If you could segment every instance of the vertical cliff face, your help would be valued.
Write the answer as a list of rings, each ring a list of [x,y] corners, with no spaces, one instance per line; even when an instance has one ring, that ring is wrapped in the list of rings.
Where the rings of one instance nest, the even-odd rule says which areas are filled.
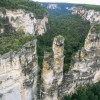
[[[64,39],[62,36],[58,36],[54,38],[54,40],[52,48],[53,52],[52,53],[48,52],[44,52],[44,56],[42,74],[41,73],[42,80],[42,84],[38,84],[40,85],[39,88],[37,86],[39,80],[38,79],[38,65],[37,52],[36,47],[37,49],[37,40],[34,40],[27,43],[18,51],[17,52],[11,51],[5,54],[0,56],[0,100],[38,100],[38,99],[37,87],[40,90],[40,97],[39,100],[58,100],[59,98],[59,88],[62,83],[63,79],[63,68],[64,54],[63,56],[64,48]]]
[[[46,26],[47,22],[48,24],[48,20],[47,16],[43,16],[45,17],[42,19],[36,19],[34,14],[31,12],[21,9],[10,10],[4,9],[0,9],[0,33],[8,33],[12,32],[11,33],[15,31],[19,31],[17,32],[24,31],[25,33],[34,34],[32,35],[36,34],[41,35],[45,33],[47,29]]]
[[[88,83],[90,84],[95,83],[100,81],[100,29],[96,27],[100,26],[98,25],[96,25],[91,28],[85,41],[84,47],[79,51],[76,53],[75,58],[74,56],[71,64],[70,69],[68,73],[65,73],[65,82],[63,86],[63,87],[67,88],[64,90],[64,88],[61,90],[66,92],[64,93],[67,94],[68,94],[75,91],[78,86],[88,84]]]
[[[35,34],[40,35],[44,34],[47,30],[48,19],[47,15],[46,17],[45,15],[43,19],[37,19],[36,28],[35,26],[36,30],[35,28],[36,31]]]
[[[23,47],[19,52],[10,52],[5,54],[1,56],[0,57],[0,100],[32,100],[32,99],[36,100],[37,98],[37,86],[38,70],[37,53],[36,47],[37,47],[36,41],[38,40],[33,40],[33,41],[26,43]]]
[[[72,10],[72,14],[80,14],[78,15],[83,16],[81,17],[85,20],[87,20],[91,23],[100,23],[100,11],[96,11],[91,9],[89,10],[86,9],[81,7],[72,7],[71,10]]]
[[[63,78],[63,70],[64,56],[64,38],[61,36],[57,36],[59,37],[54,38],[53,47],[54,61],[54,65],[55,75],[57,80],[57,84],[60,85],[61,85]]]
[[[42,73],[41,77],[42,75],[42,79],[41,94],[41,100],[58,100],[59,98],[59,87],[62,83],[63,77],[63,69],[64,55],[63,56],[64,48],[64,38],[62,36],[58,36],[54,38],[52,50],[53,50],[53,53],[44,52],[46,53],[44,53],[43,68]]]

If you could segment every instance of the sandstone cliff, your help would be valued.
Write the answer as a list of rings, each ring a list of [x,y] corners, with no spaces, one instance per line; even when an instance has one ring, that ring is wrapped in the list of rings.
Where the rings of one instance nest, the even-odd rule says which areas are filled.
[[[96,11],[92,9],[88,10],[82,7],[73,7],[69,10],[72,10],[72,14],[80,14],[78,15],[83,16],[81,17],[85,20],[87,20],[91,23],[100,23],[100,11]]]
[[[39,85],[38,82],[40,83],[40,80],[38,80],[38,75],[39,69],[38,65],[37,52],[37,41],[36,39],[27,43],[18,51],[11,51],[7,53],[0,56],[0,100],[53,100],[58,100],[59,98],[59,87],[62,83],[63,79],[63,71],[64,53],[63,55],[64,49],[64,39],[62,36],[58,36],[54,38],[53,46],[52,47],[53,53],[51,53],[45,52],[44,54],[43,67],[41,77],[42,81]],[[39,93],[38,91],[40,91],[40,95]],[[40,98],[38,97],[39,95],[40,97]]]
[[[52,53],[45,52],[44,55],[43,65],[42,76],[41,74],[42,78],[42,83],[43,81],[41,88],[41,100],[58,100],[59,98],[59,87],[62,83],[63,79],[63,70],[64,56],[63,51],[64,53],[64,38],[62,36],[58,36],[54,38],[53,46],[52,48],[53,52],[53,56]]]
[[[52,52],[44,52],[43,66],[42,70],[41,77],[42,82],[39,82],[38,77],[38,71],[39,71],[37,55],[37,49],[36,51],[37,45],[36,40],[31,41],[25,44],[22,49],[17,52],[12,51],[1,56],[0,57],[0,100],[49,100],[62,100],[63,96],[69,94],[73,92],[81,85],[96,83],[96,82],[100,81],[100,31],[98,23],[97,25],[91,27],[84,44],[84,47],[76,53],[76,54],[72,59],[72,60],[69,72],[65,73],[63,73],[64,55],[64,39],[62,36],[58,36],[54,38],[52,49]],[[38,87],[38,92],[37,90]]]
[[[43,16],[45,17],[42,19],[37,19],[35,18],[35,14],[34,14],[31,12],[21,9],[13,9],[15,10],[5,9],[1,8],[0,11],[0,33],[11,33],[15,31],[25,31],[23,32],[31,34],[35,35],[33,34],[41,35],[47,31],[46,24],[48,23],[48,19],[47,16]]]
[[[61,91],[62,91],[61,95],[64,94],[64,95],[67,94],[74,92],[76,88],[80,86],[80,85],[91,84],[95,83],[100,81],[100,28],[99,31],[96,31],[96,27],[97,29],[98,25],[96,25],[92,27],[91,28],[88,34],[86,39],[85,40],[84,47],[76,53],[76,54],[72,59],[72,60],[69,72],[64,74],[64,83],[62,84]]]
[[[64,37],[60,36],[55,37],[53,42],[52,51],[50,52],[44,52],[43,66],[41,76],[41,83],[38,79],[38,73],[39,69],[38,65],[37,48],[37,40],[34,40],[27,43],[17,52],[11,51],[5,54],[0,56],[0,100],[62,100],[63,96],[69,94],[73,92],[77,89],[78,86],[82,85],[95,83],[99,81],[100,81],[100,30],[98,30],[97,25],[93,26],[92,26],[88,34],[84,44],[84,47],[76,53],[76,54],[72,59],[72,60],[69,72],[63,73],[64,55]],[[36,19],[33,13],[20,9],[18,10],[9,10],[5,9],[2,11],[1,9],[0,13],[1,25],[0,30],[2,34],[8,30],[8,32],[17,31],[23,30],[26,33],[42,35],[46,30],[46,24],[48,23],[48,19],[46,16],[42,19]],[[80,8],[79,10],[75,8],[73,9],[75,10],[73,14],[80,14],[85,20],[89,20],[92,23],[96,22],[100,23],[100,12],[96,12],[92,10],[88,11],[85,9]]]
[[[36,100],[37,98],[37,86],[38,72],[38,68],[37,51],[36,49],[37,45],[37,40],[32,40],[34,41],[31,41],[25,44],[22,49],[18,52],[14,52],[12,51],[1,56],[0,57],[0,100],[34,100],[32,99]]]

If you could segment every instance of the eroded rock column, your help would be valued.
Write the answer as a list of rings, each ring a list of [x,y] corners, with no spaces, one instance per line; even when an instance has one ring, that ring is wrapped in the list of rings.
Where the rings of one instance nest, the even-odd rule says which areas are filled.
[[[43,67],[42,74],[42,79],[41,94],[41,100],[59,100],[59,86],[61,85],[63,78],[63,68],[64,56],[63,51],[64,53],[64,38],[62,36],[58,36],[54,38],[53,45],[52,50],[53,48],[53,53],[47,52],[44,53]]]
[[[64,57],[64,38],[62,36],[58,36],[54,38],[53,46],[54,60],[54,70],[55,76],[57,80],[57,84],[60,85],[61,85],[63,78],[63,71]]]

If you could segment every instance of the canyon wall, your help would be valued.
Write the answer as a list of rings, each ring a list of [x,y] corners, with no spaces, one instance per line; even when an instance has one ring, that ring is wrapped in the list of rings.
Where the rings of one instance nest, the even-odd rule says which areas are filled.
[[[57,100],[60,98],[59,95],[59,88],[62,83],[63,79],[63,70],[64,56],[63,51],[64,53],[64,39],[62,36],[58,36],[54,38],[54,40],[51,53],[49,52],[44,52],[43,69],[42,68],[41,80],[42,80],[41,84],[37,84],[41,82],[40,81],[38,78],[39,67],[38,67],[37,48],[37,41],[36,39],[27,43],[18,51],[11,51],[7,53],[0,56],[0,100],[53,100]],[[40,91],[40,95],[39,93],[38,91]],[[38,97],[39,95],[40,97],[40,98]]]
[[[23,31],[24,32],[28,34],[33,34],[33,35],[35,34],[40,35],[44,34],[47,30],[47,27],[46,26],[48,22],[48,17],[46,16],[45,15],[43,19],[37,19],[33,13],[22,9],[13,9],[15,10],[5,9],[1,8],[0,11],[0,33],[11,33],[16,31],[21,32]]]
[[[87,20],[91,23],[100,23],[100,11],[96,11],[92,9],[88,10],[86,8],[80,7],[73,7],[70,9],[72,12],[72,14],[80,14],[78,15],[83,16],[81,17],[85,20]]]
[[[37,87],[38,71],[38,65],[37,52],[36,47],[37,49],[37,40],[32,40],[34,41],[31,41],[25,44],[22,49],[17,52],[14,52],[12,51],[1,56],[0,57],[0,100],[34,100],[32,99],[37,100]]]
[[[61,96],[62,94],[64,95],[69,94],[75,91],[80,85],[93,84],[100,81],[100,32],[96,31],[95,27],[96,27],[99,25],[95,26],[91,27],[91,28],[88,34],[86,39],[85,40],[84,47],[76,53],[76,54],[72,59],[72,60],[69,72],[64,74],[64,83],[62,84],[61,91],[62,91]]]
[[[42,80],[41,93],[41,100],[58,100],[59,98],[59,87],[62,83],[63,79],[63,70],[64,56],[64,52],[63,54],[64,50],[64,38],[62,36],[58,36],[54,38],[52,50],[53,50],[53,54],[52,52],[44,52],[44,56],[43,65],[42,75],[40,76],[42,76]]]
[[[62,100],[63,96],[69,94],[73,92],[81,85],[96,83],[96,82],[100,81],[100,30],[98,31],[95,26],[92,26],[88,34],[84,44],[83,48],[77,52],[75,56],[72,59],[69,71],[65,73],[63,73],[64,56],[64,37],[60,36],[56,36],[54,39],[51,52],[44,52],[43,67],[41,70],[41,80],[38,79],[39,73],[38,61],[37,52],[37,41],[35,38],[34,40],[27,43],[18,51],[11,51],[5,54],[1,55],[0,56],[0,100]],[[47,30],[46,25],[48,23],[48,19],[46,16],[42,19],[36,19],[33,13],[20,9],[18,10],[8,10],[6,9],[2,10],[1,8],[0,13],[0,22],[1,20],[0,33],[2,34],[8,32],[20,31],[24,31],[25,33],[42,35]],[[90,10],[88,11],[85,9],[79,9],[74,8],[73,13],[74,14],[80,14],[84,20],[89,20],[91,24],[92,23],[100,23],[100,19],[99,12],[94,12],[94,10]]]
[[[63,96],[71,93],[75,91],[80,85],[91,84],[95,83],[99,81],[100,81],[100,35],[100,31],[96,31],[96,28],[99,25],[91,27],[91,28],[85,40],[84,47],[76,53],[76,54],[72,59],[70,69],[68,72],[64,73],[63,74],[64,54],[64,38],[61,36],[56,36],[54,39],[51,52],[44,52],[43,67],[41,70],[41,80],[38,80],[38,75],[39,77],[38,71],[39,71],[37,55],[37,49],[36,51],[37,45],[37,40],[34,40],[29,42],[24,45],[22,49],[21,49],[17,52],[11,51],[5,54],[0,56],[0,100],[62,100]]]

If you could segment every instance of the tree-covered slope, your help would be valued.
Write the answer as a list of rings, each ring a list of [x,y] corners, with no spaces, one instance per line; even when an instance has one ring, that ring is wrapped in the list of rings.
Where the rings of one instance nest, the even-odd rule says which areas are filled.
[[[32,12],[35,13],[38,18],[39,18],[43,17],[46,12],[47,12],[46,8],[42,6],[38,3],[35,2],[31,0],[0,0],[0,7],[2,7],[8,9],[24,9]]]
[[[63,100],[100,100],[100,82],[97,83],[92,85],[83,86],[85,87],[80,86],[76,92],[74,94],[70,95],[64,97]]]
[[[92,9],[96,11],[100,11],[100,6],[98,5],[93,5],[86,4],[82,5],[77,5],[78,7],[82,7],[87,9],[88,10]]]
[[[65,15],[69,13],[71,12],[67,9],[70,8],[76,5],[77,4],[65,3],[39,3],[41,4],[48,9],[49,15],[52,16],[60,16]],[[58,7],[53,9],[52,6],[55,5]],[[50,6],[51,6],[51,8],[47,8]]]
[[[85,21],[83,21],[79,15],[72,15],[71,14],[67,15],[58,17],[50,17],[49,20],[49,24],[48,31],[45,35],[41,36],[38,36],[38,50],[39,48],[38,53],[40,62],[40,66],[42,65],[41,63],[43,58],[43,54],[44,50],[50,51],[48,50],[52,49],[50,48],[52,44],[51,44],[54,37],[58,35],[60,35],[64,36],[65,40],[65,49],[64,53],[65,55],[64,70],[65,71],[69,69],[70,64],[72,57],[83,45],[85,39],[89,30],[90,26],[89,22]]]
[[[54,36],[59,35],[59,34],[64,36],[65,38],[65,56],[64,71],[68,70],[72,56],[75,52],[81,48],[84,42],[84,40],[88,32],[90,27],[89,22],[85,21],[83,21],[79,15],[74,15],[68,14],[66,15],[65,15],[53,17],[50,16],[49,19],[48,31],[45,35],[41,36],[37,36],[36,38],[38,39],[38,50],[39,60],[40,66],[42,66],[42,62],[43,56],[45,50],[50,50],[51,44],[54,37]],[[27,35],[23,34],[23,31],[21,32],[14,33],[10,35],[4,36],[1,33],[0,40],[0,53],[2,54],[7,52],[11,50],[17,50],[26,42],[30,40],[35,37],[31,36],[25,36]],[[41,13],[42,11],[41,7],[42,8],[45,10],[45,9],[38,4],[32,1],[26,0],[16,0],[18,1],[12,0],[2,0],[0,3],[1,7],[4,7],[10,9],[19,8],[23,8],[28,10],[32,10],[34,12],[35,9],[37,14],[38,13],[39,13],[39,16],[43,15],[37,11],[39,9]]]
[[[4,33],[0,33],[0,53],[1,55],[10,51],[11,50],[15,50],[15,51],[20,49],[22,46],[23,45],[27,42],[32,40],[35,37],[31,35],[26,34],[28,35],[26,35],[23,30],[23,29],[20,28],[16,31],[14,31],[11,29],[12,27],[11,23],[8,21],[10,20],[9,17],[5,17],[5,18],[0,17],[0,27],[1,29],[3,25],[4,26],[6,27],[3,29],[7,31]],[[5,9],[13,11],[15,9],[25,9],[26,11],[30,11],[34,13],[35,13],[36,17],[41,18],[45,16],[43,15],[47,12],[46,8],[45,8],[39,4],[31,0],[0,0],[0,9],[5,15],[4,11],[5,13]]]

